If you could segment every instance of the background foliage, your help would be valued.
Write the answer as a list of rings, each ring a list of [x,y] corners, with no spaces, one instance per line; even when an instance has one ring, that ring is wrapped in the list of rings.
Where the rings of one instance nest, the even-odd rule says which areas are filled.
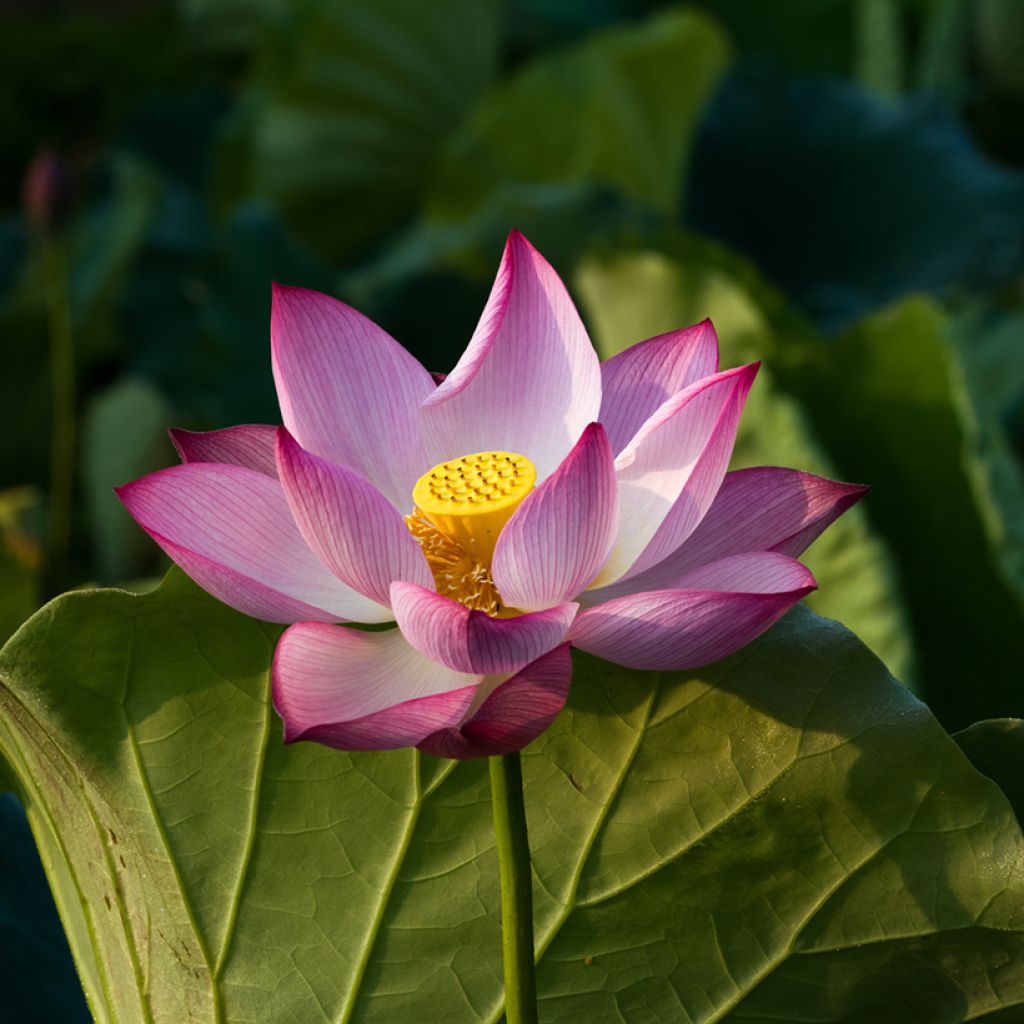
[[[797,0],[783,5],[707,0],[683,6],[640,0],[346,0],[181,0],[177,3],[40,3],[6,5],[0,30],[0,323],[8,361],[0,392],[8,423],[0,479],[0,639],[60,590],[97,584],[149,589],[166,567],[111,494],[111,486],[174,461],[164,430],[277,421],[267,353],[270,279],[332,291],[374,317],[433,370],[450,369],[472,331],[508,228],[519,226],[567,279],[604,356],[647,335],[711,315],[720,331],[725,365],[764,358],[736,452],[736,465],[779,462],[874,485],[870,497],[812,548],[808,560],[823,585],[809,606],[853,629],[1019,806],[1020,730],[1014,723],[974,723],[1024,714],[1019,678],[1024,658],[1024,141],[1024,23],[1014,0]],[[68,979],[18,1019],[76,1020],[85,1014],[17,804],[7,801],[1,821],[12,862],[0,906],[0,931]],[[76,381],[73,501],[64,509],[49,472],[53,420],[49,344],[55,267],[67,299]],[[46,149],[62,166],[49,229],[30,226],[21,198],[27,168]],[[70,514],[69,552],[55,558],[48,526]],[[8,958],[0,969],[25,982],[23,960]]]

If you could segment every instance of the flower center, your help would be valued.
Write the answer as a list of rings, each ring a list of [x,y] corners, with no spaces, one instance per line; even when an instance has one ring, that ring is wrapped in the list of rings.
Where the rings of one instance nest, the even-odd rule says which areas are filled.
[[[439,464],[421,477],[413,489],[414,511],[404,521],[423,549],[439,592],[472,607],[496,616],[503,610],[501,599],[490,576],[490,563],[499,532],[535,485],[536,469],[525,456],[502,451],[490,451],[471,454]]]

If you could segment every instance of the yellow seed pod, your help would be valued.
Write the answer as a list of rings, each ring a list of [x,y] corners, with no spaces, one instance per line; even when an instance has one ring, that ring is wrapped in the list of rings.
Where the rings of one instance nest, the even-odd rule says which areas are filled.
[[[500,530],[536,484],[536,469],[526,456],[503,451],[484,451],[463,456],[437,465],[419,479],[413,490],[413,500],[418,514],[485,565],[489,565]]]

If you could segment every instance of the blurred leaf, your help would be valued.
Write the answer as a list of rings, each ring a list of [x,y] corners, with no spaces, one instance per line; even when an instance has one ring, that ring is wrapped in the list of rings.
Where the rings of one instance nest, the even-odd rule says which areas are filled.
[[[268,45],[251,81],[221,175],[222,190],[227,197],[251,195],[273,198],[309,244],[330,261],[345,258],[412,213],[427,181],[439,141],[449,134],[491,82],[497,67],[498,29],[497,0],[444,0],[426,5],[415,0],[353,0],[340,4],[320,1],[290,6],[287,17],[268,37]]]
[[[917,84],[919,88],[941,97],[952,106],[962,100],[965,89],[964,80],[971,42],[971,15],[974,5],[965,0],[928,0],[925,9],[924,22],[917,67]]]
[[[902,32],[901,10],[907,5],[900,0],[856,0],[857,24],[857,44],[855,77],[865,88],[884,96],[897,96],[902,92],[904,77],[904,42]]]
[[[864,321],[831,345],[821,344],[791,351],[792,367],[783,369],[785,382],[799,392],[818,432],[843,475],[875,485],[868,503],[870,518],[892,546],[907,599],[923,693],[940,720],[953,728],[1020,707],[1019,667],[1024,663],[1024,607],[995,563],[969,471],[963,463],[966,439],[955,396],[955,351],[951,348],[947,318],[933,303],[917,297]]]
[[[3,87],[0,91],[0,191],[4,205],[15,200],[27,163],[42,142],[81,157],[84,166],[148,90],[165,88],[180,74],[191,39],[178,29],[173,5],[161,3],[12,3],[0,6],[0,65],[3,69]]]
[[[563,51],[537,59],[481,102],[447,147],[427,204],[427,218],[442,222],[469,218],[487,202],[494,189],[563,182],[590,182],[615,186],[629,199],[666,214],[676,213],[689,161],[691,137],[706,102],[728,61],[728,44],[714,23],[694,10],[671,9],[640,24],[604,30]]]
[[[597,346],[604,358],[642,339],[711,316],[719,335],[723,368],[766,358],[742,416],[732,468],[754,465],[787,465],[835,478],[837,471],[821,448],[811,424],[795,401],[779,389],[774,377],[772,354],[778,343],[756,296],[727,270],[713,264],[699,245],[690,248],[677,244],[670,254],[648,249],[593,257],[578,270],[578,289]],[[830,527],[803,559],[815,574],[821,587],[806,602],[815,612],[842,621],[865,641],[900,678],[913,685],[915,675],[912,650],[889,552],[870,529],[864,509],[856,506]]]
[[[725,1020],[921,1022],[980,1020],[1024,1003],[1024,838],[999,788],[975,772],[930,715],[842,628],[799,610],[741,655],[692,676],[628,672],[580,655],[570,707],[523,759],[534,863],[540,987],[544,1021],[630,1021]],[[0,741],[17,768],[97,1020],[164,1022],[394,1020],[499,1021],[502,1011],[497,874],[484,763],[438,761],[410,751],[350,755],[305,743],[285,748],[269,706],[267,670],[276,630],[229,611],[173,571],[159,591],[141,598],[112,591],[68,594],[49,606],[0,656]]]
[[[611,188],[581,182],[496,188],[470,218],[449,224],[420,223],[398,238],[376,259],[343,275],[337,284],[340,296],[384,327],[427,366],[445,373],[456,364],[471,336],[482,311],[511,225],[520,229],[564,277],[593,238],[648,220]]]
[[[712,104],[695,147],[686,217],[692,226],[746,253],[759,267],[828,329],[844,326],[857,317],[915,290],[937,292],[954,285],[990,288],[1012,280],[1024,267],[1024,177],[985,158],[951,114],[933,102],[884,100],[870,96],[841,81],[790,78],[761,69],[748,68],[731,76]]]
[[[70,289],[73,317],[77,331],[85,330],[102,311],[109,311],[123,287],[125,277],[143,246],[155,215],[161,191],[161,178],[147,163],[124,155],[112,161],[110,190],[102,202],[84,213],[74,232],[70,256],[71,270]]]
[[[42,501],[38,491],[30,486],[0,491],[0,642],[5,641],[35,610],[39,597],[42,556],[41,538],[43,527]]]
[[[80,391],[85,391],[108,361],[123,354],[117,319],[117,304],[129,274],[146,241],[159,205],[162,183],[151,167],[133,158],[114,155],[105,167],[101,197],[94,205],[83,209],[54,241],[55,264],[67,266],[77,381]],[[29,247],[0,309],[0,333],[9,341],[9,357],[17,372],[0,375],[0,403],[10,421],[18,424],[18,441],[3,452],[9,480],[46,486],[51,424],[51,400],[46,282],[40,247]]]
[[[173,461],[166,433],[171,413],[160,393],[146,382],[128,378],[120,381],[93,398],[84,418],[81,473],[98,576],[105,583],[138,575],[152,553],[152,546],[147,536],[136,528],[130,516],[113,493],[113,488]]]
[[[19,1024],[88,1024],[91,1020],[69,950],[25,816],[16,798],[11,793],[0,793],[0,948],[5,952],[0,961],[0,988],[3,992],[5,1016]]]
[[[978,722],[953,735],[954,738],[977,769],[999,785],[1008,799],[1020,823],[1024,823],[1024,720],[1017,718],[1005,718]]]
[[[852,72],[855,59],[857,0],[789,0],[784,4],[751,3],[747,0],[704,0],[701,6],[713,12],[723,23],[741,53],[760,58],[768,57],[793,70],[847,74]]]
[[[965,312],[950,324],[950,335],[957,357],[951,361],[951,382],[965,437],[964,467],[975,494],[978,510],[999,566],[1024,604],[1024,466],[1013,449],[1008,430],[1015,409],[1024,403],[1024,314],[997,316],[976,308]]]
[[[130,348],[127,372],[154,382],[180,417],[175,424],[201,430],[244,422],[271,422],[278,417],[270,366],[269,329],[271,284],[274,279],[329,291],[331,277],[289,237],[266,204],[241,204],[223,225],[212,223],[200,198],[184,185],[168,186],[148,242],[130,278],[121,302],[121,326]]]
[[[1020,4],[1014,0],[979,0],[973,7],[980,60],[984,73],[1003,89],[1019,98],[1024,98],[1024,21],[1021,17]]]
[[[179,0],[178,7],[191,32],[203,48],[217,52],[237,52],[246,53],[261,43],[266,33],[286,23],[290,0]]]

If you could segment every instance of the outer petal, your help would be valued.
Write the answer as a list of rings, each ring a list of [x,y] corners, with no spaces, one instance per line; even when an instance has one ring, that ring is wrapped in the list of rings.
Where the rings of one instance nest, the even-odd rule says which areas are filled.
[[[685,575],[698,566],[744,551],[768,550],[797,557],[837,518],[868,492],[868,487],[837,482],[799,470],[775,467],[756,467],[728,473],[710,509],[689,538],[664,560],[651,568],[616,584],[587,592],[586,602],[595,604],[624,594],[676,587]]]
[[[428,372],[390,336],[357,311],[328,296],[303,289],[275,286],[271,326],[273,368],[284,424],[306,450],[357,471],[378,488],[399,510],[407,511],[414,482],[429,466],[423,456],[418,414],[419,404],[436,388]]]
[[[437,731],[461,723],[472,706],[480,677],[454,672],[411,649],[398,630],[373,633],[316,623],[299,623],[285,631],[276,648],[272,672],[274,705],[284,721],[286,742],[307,739],[343,749],[385,749],[415,745]]]
[[[393,580],[411,581],[426,587],[433,586],[432,575],[421,549],[405,526],[402,516],[378,490],[356,473],[305,451],[282,426],[278,433],[277,455],[281,484],[299,530],[308,545],[342,581],[378,603],[388,606],[390,585]]]
[[[278,480],[241,466],[196,463],[167,468],[117,489],[117,494],[137,521],[198,584],[224,602],[254,617],[282,623],[300,620],[382,622],[391,618],[389,610],[357,593],[330,574],[304,542],[293,521]]]
[[[270,476],[276,476],[275,441],[277,428],[269,425],[244,425],[206,432],[195,432],[173,427],[168,433],[184,463],[214,463],[240,465]]]
[[[490,448],[519,452],[534,461],[540,480],[550,474],[565,457],[588,423],[597,419],[602,400],[599,361],[576,310],[557,274],[521,234],[513,231],[508,240],[499,271],[478,327],[457,366],[424,403],[421,411],[427,450],[431,463]]]
[[[602,402],[600,419],[607,431],[613,452],[619,454],[643,424],[666,400],[698,380],[717,372],[719,359],[717,336],[710,319],[698,324],[654,337],[634,345],[602,364]]]
[[[564,705],[570,687],[572,668],[569,644],[562,644],[525,667],[520,672],[498,685],[462,726],[442,728],[418,743],[420,749],[440,757],[466,758],[504,754],[521,749],[544,731],[552,722]]]
[[[493,580],[507,605],[528,611],[551,607],[579,594],[594,578],[606,560],[617,531],[618,517],[614,460],[602,425],[592,423],[557,470],[526,498],[499,535],[492,563]]]
[[[578,608],[575,603],[566,603],[544,610],[507,618],[493,618],[416,584],[396,582],[391,587],[391,601],[396,621],[409,643],[422,653],[457,671],[484,674],[516,671],[562,642]]]
[[[665,402],[645,423],[616,460],[619,507],[619,533],[610,556],[595,585],[604,586],[626,576],[632,576],[662,560],[685,540],[704,516],[720,486],[730,458],[742,408],[759,363],[704,378]]]
[[[790,557],[769,551],[736,555],[701,567],[680,581],[680,588],[640,593],[614,599],[579,614],[570,632],[570,641],[576,646],[615,663],[633,668],[660,670],[693,668],[722,658],[752,641],[816,586],[811,572]]]

